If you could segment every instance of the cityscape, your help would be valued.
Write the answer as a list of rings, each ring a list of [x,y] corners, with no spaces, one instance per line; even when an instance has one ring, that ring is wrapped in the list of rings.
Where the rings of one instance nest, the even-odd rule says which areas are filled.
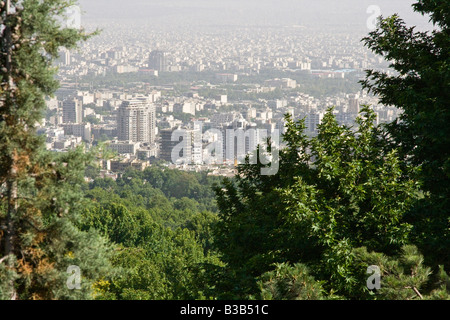
[[[0,0],[0,300],[47,300],[146,301],[141,305],[150,316],[160,312],[168,318],[246,316],[282,319],[305,311],[302,300],[343,301],[343,315],[349,312],[347,301],[412,300],[450,300],[450,4],[449,0],[127,0]],[[338,311],[334,302],[332,308],[319,308],[313,303],[311,311],[328,311],[335,317]],[[114,313],[122,304],[110,303],[97,311]],[[402,316],[416,314],[414,308],[402,308]],[[19,311],[38,312],[39,303]],[[13,311],[13,304],[6,303],[4,309]]]
[[[261,141],[258,132],[265,129],[269,136],[276,130],[281,136],[284,132],[285,115],[290,114],[294,120],[305,119],[307,134],[314,137],[327,109],[332,107],[339,123],[353,127],[361,105],[370,105],[377,114],[377,123],[393,121],[398,115],[397,108],[381,105],[375,97],[362,90],[359,83],[368,68],[389,71],[387,61],[365,49],[361,42],[366,29],[350,32],[346,29],[332,34],[325,31],[299,25],[275,26],[198,26],[159,28],[138,24],[122,24],[118,22],[80,46],[77,50],[62,50],[57,63],[61,85],[54,97],[46,99],[48,110],[39,132],[47,136],[48,150],[62,151],[84,144],[90,147],[104,141],[119,156],[103,164],[102,173],[113,177],[128,167],[143,168],[158,160],[165,161],[168,166],[191,171],[209,171],[213,174],[233,176],[237,161],[241,163],[244,155],[252,152]],[[219,139],[220,134],[203,134],[210,129],[218,129],[224,138],[227,129],[254,130],[251,143],[247,140],[234,156],[226,151],[227,143]],[[182,164],[173,162],[171,151],[177,142],[171,141],[174,130],[186,130],[184,142],[185,156]],[[207,146],[221,142],[223,157],[216,161],[208,161]],[[194,148],[193,135],[202,127],[200,147]]]

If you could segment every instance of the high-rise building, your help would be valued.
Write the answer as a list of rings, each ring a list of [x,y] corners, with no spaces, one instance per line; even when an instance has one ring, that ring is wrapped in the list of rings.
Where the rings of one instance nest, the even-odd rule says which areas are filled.
[[[231,124],[223,126],[222,131],[222,136],[223,158],[226,163],[233,164],[236,159],[239,163],[243,163],[247,154],[254,152],[260,142],[260,129],[257,129],[256,126],[250,124],[244,119],[240,118],[235,120]]]
[[[313,135],[313,136],[318,134],[318,127],[321,123],[325,114],[323,113],[325,112],[318,112],[316,113],[312,112],[307,115],[305,123],[307,131],[308,134]]]
[[[149,68],[161,72],[167,71],[167,53],[162,51],[153,51],[150,53],[149,62]]]
[[[179,128],[168,129],[164,129],[160,131],[161,144],[160,153],[160,158],[171,163],[180,164],[188,164],[192,163],[192,148],[193,136],[194,130],[190,129],[183,128],[177,127]]]
[[[359,99],[358,95],[349,95],[348,103],[349,105],[347,111],[349,113],[359,113],[360,108],[359,105]]]
[[[198,121],[193,123],[194,124],[192,132],[192,162],[195,164],[202,164],[203,162],[203,137],[202,139],[203,131],[203,123]]]
[[[69,50],[67,49],[65,50],[64,51],[62,55],[63,63],[63,64],[67,66],[71,64],[71,54]]]
[[[89,142],[91,141],[91,124],[89,123],[68,123],[61,125],[64,129],[64,134],[67,135],[72,135],[78,137],[82,137],[83,140]]]
[[[78,99],[74,98],[70,98],[72,99],[68,99],[63,102],[63,123],[82,123],[83,118],[82,109],[82,105],[81,103]]]
[[[171,162],[172,158],[171,157],[171,153],[173,148],[178,142],[174,141],[173,143],[171,140],[172,134],[174,130],[175,129],[168,128],[170,129],[164,129],[160,130],[159,134],[161,139],[160,155],[159,155],[161,159],[166,161]]]
[[[156,125],[155,112],[155,106],[145,97],[124,101],[118,109],[117,122],[118,139],[121,141],[143,142],[150,143],[154,143],[155,139],[155,129]]]

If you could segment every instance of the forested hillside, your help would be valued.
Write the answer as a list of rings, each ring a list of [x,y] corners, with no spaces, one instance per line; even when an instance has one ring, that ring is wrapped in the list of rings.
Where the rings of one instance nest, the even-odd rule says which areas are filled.
[[[206,265],[221,265],[217,254],[212,248],[212,228],[217,219],[217,208],[212,186],[221,180],[217,177],[208,176],[204,173],[200,174],[190,173],[158,167],[150,167],[141,172],[131,169],[115,181],[109,178],[93,180],[85,191],[86,196],[90,201],[90,205],[85,211],[79,226],[83,230],[96,229],[115,246],[115,254],[112,260],[113,267],[118,269],[118,273],[99,280],[95,285],[95,294],[98,299],[200,299],[211,298],[205,272]]]

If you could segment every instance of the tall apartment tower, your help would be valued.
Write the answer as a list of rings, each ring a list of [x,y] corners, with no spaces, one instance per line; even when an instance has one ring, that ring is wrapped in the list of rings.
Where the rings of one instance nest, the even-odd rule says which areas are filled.
[[[65,49],[62,55],[63,64],[67,66],[71,64],[71,54],[69,50],[67,49]]]
[[[250,125],[245,119],[236,119],[232,124],[223,126],[222,129],[222,137],[223,159],[225,163],[235,163],[236,160],[239,163],[243,163],[247,154],[254,152],[257,148],[257,145],[261,143],[260,138],[260,129],[257,129],[256,126]]]
[[[305,123],[307,132],[310,135],[314,136],[318,134],[318,127],[322,122],[323,118],[325,114],[324,112],[312,112],[307,115]]]
[[[166,53],[162,51],[153,51],[150,53],[149,62],[149,68],[162,72],[167,71],[167,53]]]
[[[73,124],[82,123],[83,120],[82,105],[82,104],[79,100],[75,98],[64,100],[62,110],[63,108],[63,115],[62,119],[63,123],[75,123]]]
[[[355,114],[359,113],[360,108],[359,103],[359,99],[358,95],[349,95],[348,104],[349,104],[348,107],[347,112],[350,113],[355,113]]]
[[[194,130],[190,129],[182,128],[174,128],[170,129],[164,129],[160,131],[161,142],[160,155],[161,159],[171,163],[182,164],[190,164],[192,161],[192,147]],[[178,133],[174,132],[179,129]],[[176,138],[172,141],[173,136]]]
[[[118,139],[122,141],[153,143],[155,142],[155,129],[156,125],[155,112],[155,106],[146,98],[136,98],[136,99],[124,101],[118,110],[117,121]]]
[[[160,135],[161,141],[160,155],[159,153],[160,158],[166,161],[171,162],[172,158],[171,159],[171,154],[173,147],[179,142],[172,142],[171,140],[172,134],[174,130],[172,129],[163,129],[159,131]]]

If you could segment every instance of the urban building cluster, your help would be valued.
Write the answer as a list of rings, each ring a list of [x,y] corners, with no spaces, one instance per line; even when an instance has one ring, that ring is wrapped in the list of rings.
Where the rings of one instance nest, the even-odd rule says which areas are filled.
[[[64,151],[83,143],[89,146],[104,142],[119,156],[103,163],[104,170],[117,173],[131,167],[142,169],[156,161],[164,161],[170,166],[191,170],[210,170],[213,174],[232,175],[237,164],[267,137],[278,134],[282,137],[285,129],[285,115],[289,114],[295,119],[305,119],[306,134],[315,135],[327,109],[333,107],[338,122],[353,127],[361,105],[366,104],[373,106],[380,122],[390,122],[398,116],[397,109],[380,105],[376,98],[361,90],[347,91],[343,90],[324,95],[315,95],[303,90],[305,84],[312,79],[344,81],[347,77],[361,78],[366,68],[386,68],[381,59],[367,52],[361,44],[359,35],[315,33],[300,27],[273,28],[235,27],[217,29],[144,32],[123,27],[94,38],[77,51],[62,51],[58,63],[60,70],[58,76],[62,85],[54,97],[47,100],[48,111],[38,131],[47,137],[48,150]],[[128,83],[101,84],[108,79],[127,75]],[[159,79],[175,79],[171,82],[160,83]]]

